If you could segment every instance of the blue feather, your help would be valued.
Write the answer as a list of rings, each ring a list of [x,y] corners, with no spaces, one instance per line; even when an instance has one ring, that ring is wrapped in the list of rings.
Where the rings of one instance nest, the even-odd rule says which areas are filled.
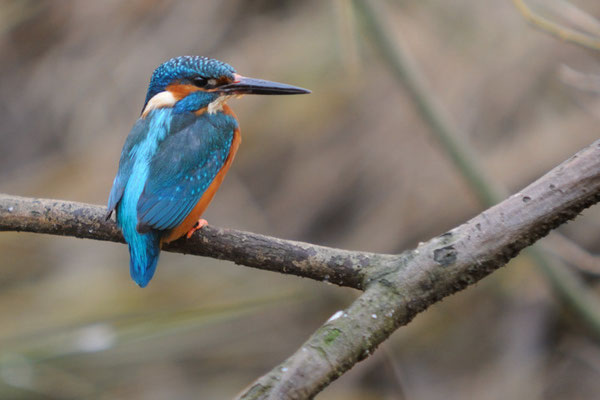
[[[161,65],[153,72],[141,116],[126,139],[119,163],[119,168],[109,196],[107,220],[116,209],[116,220],[130,249],[130,270],[132,278],[141,287],[146,286],[155,272],[162,239],[171,240],[189,226],[180,226],[202,198],[227,161],[238,126],[237,121],[228,111],[223,111],[223,102],[230,96],[236,94],[293,94],[308,93],[303,89],[278,83],[243,77],[227,64],[217,60],[196,56],[184,56],[171,59]]]
[[[161,238],[182,222],[193,209],[224,164],[229,154],[235,130],[238,126],[235,117],[221,113],[195,115],[196,111],[205,108],[220,96],[218,92],[200,90],[189,94],[172,105],[168,104],[146,111],[133,127],[125,142],[119,163],[119,168],[109,196],[107,219],[115,209],[117,222],[129,247],[131,277],[140,287],[145,287],[151,279],[155,271],[160,251]],[[144,108],[154,96],[166,90],[168,85],[189,82],[199,77],[219,79],[234,80],[235,69],[224,63],[202,57],[191,56],[172,59],[163,64],[154,71],[147,94]]]
[[[129,246],[130,254],[130,273],[133,280],[141,287],[145,287],[154,274],[160,250],[160,232],[139,233],[136,228],[138,222],[137,205],[150,171],[150,160],[155,154],[159,145],[169,133],[172,110],[168,108],[152,111],[147,118],[147,122],[139,121],[132,131],[133,139],[129,140],[130,146],[125,146],[117,178],[123,185],[122,195],[117,206],[117,221]],[[139,124],[144,133],[143,137],[138,138],[136,128]]]
[[[146,184],[139,199],[138,208],[139,229],[144,230],[152,229],[169,230],[178,226],[192,210],[224,164],[228,156],[237,122],[233,117],[220,113],[199,115],[192,124],[177,132],[172,132],[160,145],[160,149],[151,160]],[[178,113],[173,118],[177,119]]]
[[[149,119],[139,119],[132,129],[125,142],[121,155],[119,163],[119,169],[114,181],[109,197],[108,206],[108,211],[106,217],[107,220],[121,199],[133,167],[135,159],[135,154],[140,144],[145,138],[148,131],[149,125],[148,126]]]
[[[117,209],[117,221],[129,246],[130,254],[130,272],[134,281],[141,287],[146,286],[154,274],[160,251],[160,240],[163,234],[176,227],[184,220],[198,202],[223,165],[229,154],[237,121],[231,116],[221,113],[196,115],[190,112],[177,112],[172,107],[153,110],[144,118],[139,119],[126,141],[121,157],[118,171],[109,199],[109,210]]]
[[[224,76],[232,80],[236,71],[229,65],[220,61],[200,56],[184,56],[171,59],[161,65],[153,72],[146,98],[145,105],[155,95],[165,90],[166,86],[175,81],[173,80],[191,78],[196,76],[213,77],[217,78]]]

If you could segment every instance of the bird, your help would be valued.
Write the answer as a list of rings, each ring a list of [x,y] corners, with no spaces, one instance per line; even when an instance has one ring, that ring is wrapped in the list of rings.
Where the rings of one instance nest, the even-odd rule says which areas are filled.
[[[106,220],[115,212],[116,221],[128,245],[130,256],[130,276],[139,287],[145,288],[154,275],[159,257],[161,246],[185,235],[189,237],[208,223],[201,216],[213,198],[231,165],[241,141],[240,129],[237,118],[226,102],[232,98],[249,94],[266,95],[288,95],[311,93],[307,89],[285,84],[242,76],[226,63],[204,56],[180,56],[164,62],[152,74],[142,111],[126,139],[120,156],[119,165],[108,200]]]

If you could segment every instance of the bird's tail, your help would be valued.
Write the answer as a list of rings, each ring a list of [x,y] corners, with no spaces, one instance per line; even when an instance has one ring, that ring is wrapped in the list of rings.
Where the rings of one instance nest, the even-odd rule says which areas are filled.
[[[134,240],[128,241],[129,245],[130,259],[130,274],[132,279],[141,287],[145,287],[152,278],[155,272],[160,252],[160,236],[158,232],[152,231],[145,234],[136,234]]]

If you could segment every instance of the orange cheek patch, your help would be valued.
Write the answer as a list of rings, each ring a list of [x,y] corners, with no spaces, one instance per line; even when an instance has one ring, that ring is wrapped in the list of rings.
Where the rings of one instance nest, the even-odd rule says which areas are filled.
[[[188,95],[193,92],[202,90],[198,87],[190,84],[172,84],[166,87],[167,91],[171,92],[175,99],[178,101],[182,99]]]

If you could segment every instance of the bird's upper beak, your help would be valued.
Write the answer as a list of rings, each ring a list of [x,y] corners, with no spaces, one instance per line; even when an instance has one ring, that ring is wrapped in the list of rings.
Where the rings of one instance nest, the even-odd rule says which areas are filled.
[[[219,87],[218,91],[229,94],[251,94],[274,95],[280,95],[303,94],[311,93],[311,91],[306,89],[281,83],[264,80],[245,77],[235,73],[235,81],[231,83]]]

